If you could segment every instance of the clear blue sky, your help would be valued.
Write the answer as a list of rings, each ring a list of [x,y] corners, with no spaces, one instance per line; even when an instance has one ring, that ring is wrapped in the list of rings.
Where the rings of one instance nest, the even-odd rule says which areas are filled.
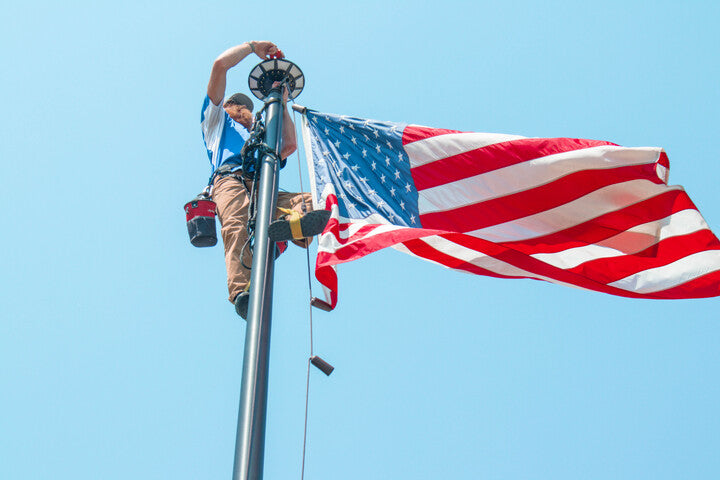
[[[718,131],[720,56],[720,7],[717,2],[457,2],[248,2],[42,2],[30,0],[5,5],[0,23],[2,129],[0,182],[4,199],[0,263],[0,478],[9,480],[218,479],[231,477],[245,326],[227,303],[222,248],[194,249],[188,242],[182,205],[202,189],[209,172],[199,128],[200,109],[213,59],[226,48],[250,39],[272,39],[306,72],[307,86],[297,102],[322,111],[461,130],[603,139],[630,146],[664,146],[671,160],[670,182],[684,185],[714,231],[720,233]],[[306,479],[708,479],[720,476],[720,325],[717,299],[682,301],[635,301],[528,280],[502,280],[461,274],[388,250],[340,267],[340,304],[334,313],[315,312],[315,352],[337,367],[331,378],[313,370]],[[265,479],[300,477],[306,360],[309,349],[305,254],[294,248],[277,263]],[[257,61],[248,58],[229,75],[230,89],[247,92],[247,75]],[[286,189],[299,189],[296,159],[281,174]]]

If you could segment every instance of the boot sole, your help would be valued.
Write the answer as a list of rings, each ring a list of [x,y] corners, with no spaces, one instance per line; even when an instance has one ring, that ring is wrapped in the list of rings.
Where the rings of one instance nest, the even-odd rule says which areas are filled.
[[[322,233],[330,218],[331,212],[327,210],[314,210],[304,215],[300,220],[300,224],[303,237],[302,238],[313,237]],[[281,219],[271,223],[268,231],[270,239],[275,242],[285,241],[294,239],[291,229],[289,220]]]

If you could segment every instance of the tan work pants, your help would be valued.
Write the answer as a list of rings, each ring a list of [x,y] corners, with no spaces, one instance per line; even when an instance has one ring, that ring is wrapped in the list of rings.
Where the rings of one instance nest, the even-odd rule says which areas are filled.
[[[217,211],[221,226],[221,234],[224,246],[229,296],[229,302],[234,303],[235,297],[245,289],[250,280],[250,269],[243,267],[243,261],[249,268],[252,264],[252,256],[247,248],[243,252],[243,248],[248,237],[246,228],[248,217],[249,196],[245,188],[237,178],[230,176],[215,179],[212,197],[217,206]],[[299,193],[279,192],[277,206],[288,209],[292,209],[302,213],[304,203],[308,212],[312,210],[312,202],[310,193]],[[278,218],[281,213],[277,208],[273,218]],[[246,181],[249,189],[251,181]],[[241,260],[242,253],[245,257]]]

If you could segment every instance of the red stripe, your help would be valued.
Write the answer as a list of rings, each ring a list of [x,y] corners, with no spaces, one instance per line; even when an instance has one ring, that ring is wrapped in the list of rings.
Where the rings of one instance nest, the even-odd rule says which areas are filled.
[[[402,243],[414,254],[422,258],[439,263],[447,267],[479,275],[489,276],[497,278],[513,279],[524,278],[533,278],[524,276],[510,276],[504,275],[482,268],[441,251],[431,246],[427,243],[419,239],[412,240]]]
[[[587,170],[568,175],[548,184],[506,196],[445,211],[420,214],[422,227],[457,232],[466,232],[507,222],[542,212],[565,204],[606,186],[631,180],[644,179],[657,184],[663,183],[654,172],[654,165],[636,165],[606,170]]]
[[[459,233],[444,234],[443,237],[467,248],[482,252],[504,262],[537,275],[550,278],[556,281],[578,286],[586,289],[628,297],[641,298],[643,295],[608,286],[591,278],[584,277],[575,273],[558,268],[501,245]]]
[[[346,244],[336,249],[334,253],[324,252],[318,252],[317,261],[317,265],[323,266],[328,265],[333,265],[358,259],[376,251],[396,244],[423,237],[443,233],[443,232],[433,230],[416,228],[402,228],[365,237],[361,234],[353,235],[350,239],[346,240]],[[372,225],[368,232],[374,230],[383,225]]]
[[[720,250],[720,243],[710,230],[702,230],[686,235],[668,238],[640,252],[617,257],[605,258],[589,261],[568,270],[604,283],[611,283],[642,271],[666,265],[698,252],[710,250]]]
[[[546,236],[515,242],[503,242],[504,245],[527,254],[548,253],[553,253],[573,248],[599,243],[638,225],[659,220],[679,211],[696,208],[685,192],[681,190],[672,190],[616,211],[605,214],[582,224]]]
[[[464,133],[456,130],[440,129],[415,125],[408,125],[403,131],[402,141],[403,145],[439,135],[447,134]]]
[[[600,146],[616,146],[612,143],[600,141],[568,138],[529,138],[497,143],[474,150],[445,158],[426,164],[412,168],[411,173],[416,187],[418,191],[456,181],[473,176],[546,156]]]
[[[332,309],[337,305],[337,273],[334,267],[330,266],[324,266],[316,265],[315,275],[318,281],[330,291],[330,303]]]

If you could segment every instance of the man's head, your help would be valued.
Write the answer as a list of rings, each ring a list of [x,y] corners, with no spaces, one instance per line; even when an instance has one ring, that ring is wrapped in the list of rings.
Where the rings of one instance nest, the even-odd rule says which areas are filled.
[[[223,105],[223,107],[231,118],[242,125],[249,130],[252,125],[252,114],[253,104],[249,97],[241,93],[236,93],[227,99]]]

